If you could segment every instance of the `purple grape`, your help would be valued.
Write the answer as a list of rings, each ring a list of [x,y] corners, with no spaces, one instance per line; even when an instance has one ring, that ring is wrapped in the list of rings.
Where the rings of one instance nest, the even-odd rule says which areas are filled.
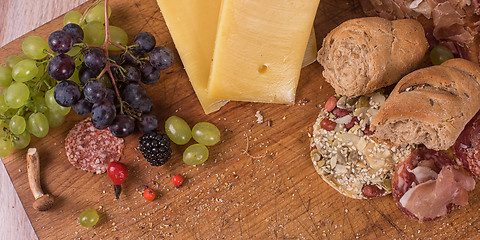
[[[149,52],[155,47],[156,43],[155,37],[150,33],[148,32],[141,32],[135,36],[133,44],[138,45],[134,49],[138,51],[141,50],[139,51]]]
[[[112,123],[116,116],[116,110],[114,105],[109,101],[105,99],[101,102],[93,105],[91,113],[92,122],[95,128],[100,129],[100,130],[105,129]]]
[[[107,60],[104,51],[98,48],[92,48],[87,50],[87,51],[84,55],[84,62],[87,67],[94,70],[99,70],[104,68]]]
[[[107,88],[106,90],[106,94],[105,99],[106,99],[115,104],[119,101],[118,100],[114,89],[110,88]]]
[[[69,56],[65,54],[59,54],[52,58],[49,63],[47,69],[48,67],[48,70],[49,76],[58,81],[65,80],[71,77],[73,74],[75,70],[75,63],[73,59]]]
[[[140,82],[141,78],[141,73],[139,69],[131,65],[127,65],[125,66],[124,67],[125,71],[124,76],[125,74],[125,80],[129,81],[130,82]]]
[[[86,100],[92,103],[98,103],[104,100],[106,95],[106,89],[105,85],[101,82],[97,80],[90,80],[85,84],[83,92]]]
[[[99,75],[100,71],[96,70],[89,69],[86,65],[82,64],[81,68],[80,68],[78,73],[80,82],[84,85],[91,79],[94,79]]]
[[[152,100],[148,97],[146,96],[142,98],[141,97],[140,101],[135,104],[134,107],[139,109],[142,113],[147,113],[151,112],[151,111],[153,104]]]
[[[144,87],[139,84],[133,83],[131,83],[126,85],[122,92],[122,97],[124,101],[133,106],[133,105],[137,105],[140,100],[145,97],[146,97],[146,91]]]
[[[84,37],[84,33],[81,27],[78,25],[74,23],[70,23],[66,25],[65,25],[62,30],[69,34],[71,37],[73,41],[73,43],[80,43],[83,41]]]
[[[162,47],[157,47],[155,48],[151,51],[149,56],[151,65],[157,69],[163,70],[168,68],[172,65],[174,60],[174,56],[171,50],[165,47],[161,46]]]
[[[54,97],[57,103],[62,106],[66,107],[70,107],[74,105],[79,100],[81,96],[81,92],[79,87],[75,82],[71,81],[66,80],[68,81],[63,81],[56,85],[54,91]]]
[[[142,79],[141,80],[143,83],[151,85],[151,84],[155,84],[159,80],[160,76],[160,71],[159,69],[155,69],[149,62],[146,62],[141,68],[142,75]]]
[[[123,138],[129,136],[134,131],[135,123],[134,125],[134,120],[127,116],[128,115],[120,114],[122,115],[117,115],[109,127],[110,131],[112,135],[119,138]]]
[[[64,53],[69,52],[73,45],[73,41],[72,38],[67,32],[59,30],[52,33],[50,35],[48,39],[48,43],[51,50],[57,53]]]
[[[85,99],[80,99],[76,104],[72,106],[72,107],[77,114],[82,116],[86,116],[89,115],[92,109],[93,104],[88,101]]]
[[[142,119],[141,121],[137,121],[137,126],[139,130],[143,133],[147,133],[154,132],[158,127],[158,121],[156,116],[151,114],[144,114],[142,115]]]

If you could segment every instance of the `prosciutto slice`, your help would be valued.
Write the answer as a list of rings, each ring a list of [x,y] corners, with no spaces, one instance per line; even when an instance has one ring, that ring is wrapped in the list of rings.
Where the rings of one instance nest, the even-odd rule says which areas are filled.
[[[368,16],[377,16],[389,19],[418,18],[420,15],[432,21],[420,20],[426,26],[426,30],[431,30],[427,28],[432,28],[433,35],[436,41],[429,39],[430,47],[433,47],[444,42],[451,42],[455,47],[454,52],[457,51],[456,57],[461,57],[469,60],[478,61],[477,47],[478,43],[475,43],[475,37],[478,33],[480,29],[479,25],[480,21],[478,15],[480,15],[480,0],[360,0],[364,13]],[[428,31],[426,31],[428,39]]]
[[[457,169],[454,161],[449,157],[441,152],[425,149],[417,149],[411,153],[409,157],[398,165],[394,174],[393,183],[393,196],[397,206],[409,217],[421,221],[431,221],[446,215],[451,211],[455,205],[464,206],[468,204],[468,191],[474,190],[475,184],[475,180],[470,176]]]
[[[405,193],[399,201],[399,203],[421,221],[423,220],[434,219],[447,215],[449,211],[449,205],[452,204],[463,206],[468,205],[468,191],[474,190],[475,182],[473,178],[466,175],[452,166],[447,166],[442,169],[438,175],[438,178],[429,180],[411,188]]]

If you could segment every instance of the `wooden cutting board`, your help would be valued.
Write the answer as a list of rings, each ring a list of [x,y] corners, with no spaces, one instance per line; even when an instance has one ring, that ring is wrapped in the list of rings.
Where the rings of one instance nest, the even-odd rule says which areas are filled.
[[[398,210],[390,196],[372,200],[355,200],[344,197],[328,186],[316,173],[309,157],[309,133],[319,111],[327,98],[333,94],[333,89],[323,80],[321,65],[315,63],[303,69],[297,93],[297,104],[292,106],[233,102],[228,104],[217,113],[204,115],[177,54],[174,66],[165,71],[156,85],[147,87],[148,93],[155,103],[153,111],[162,124],[171,115],[181,116],[192,126],[199,121],[210,121],[222,130],[222,142],[210,148],[210,158],[203,166],[192,167],[182,163],[182,153],[186,146],[173,146],[173,157],[165,166],[151,167],[137,150],[139,133],[125,139],[126,148],[122,160],[129,168],[130,174],[123,186],[123,194],[119,200],[114,199],[112,183],[106,174],[96,175],[75,169],[65,158],[64,140],[69,129],[82,119],[72,111],[62,126],[53,130],[43,139],[33,139],[30,146],[39,148],[41,161],[41,176],[43,187],[57,198],[53,208],[46,212],[38,212],[32,208],[33,197],[27,182],[25,155],[27,150],[17,151],[3,159],[5,165],[34,228],[40,239],[215,239],[297,239],[408,238],[473,238],[480,232],[480,192],[479,187],[470,194],[470,206],[460,208],[442,220],[421,224],[409,220]],[[155,0],[111,0],[112,13],[111,24],[123,27],[132,39],[137,32],[146,31],[154,33],[158,44],[174,49],[174,45]],[[319,45],[328,31],[347,19],[363,16],[357,1],[322,0],[318,10],[315,26]],[[62,28],[62,17],[39,28],[2,48],[0,52],[0,64],[11,54],[21,54],[21,42],[26,36],[35,35],[47,38],[50,33]],[[94,228],[84,228],[78,224],[78,215],[87,208],[97,209],[102,217]],[[152,202],[146,202],[140,194],[145,185],[154,188],[159,196]],[[187,179],[182,187],[176,188],[170,181],[171,175],[181,173]],[[256,111],[262,111],[265,122],[257,124]],[[76,9],[84,11],[87,4]]]

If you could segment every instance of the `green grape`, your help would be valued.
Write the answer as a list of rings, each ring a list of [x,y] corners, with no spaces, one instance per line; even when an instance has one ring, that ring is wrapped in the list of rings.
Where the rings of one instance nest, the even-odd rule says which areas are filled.
[[[6,132],[8,129],[8,125],[3,121],[5,120],[0,120],[0,137],[3,138],[7,136],[7,132]]]
[[[171,140],[178,145],[183,145],[187,143],[188,143],[192,136],[192,134],[191,130],[189,126],[184,119],[181,118],[176,116],[171,116],[166,120],[165,125],[165,129],[166,133]]]
[[[12,149],[12,144],[11,140],[4,137],[3,137],[1,138],[0,139],[0,157],[5,157],[9,155]]]
[[[208,122],[198,122],[192,129],[192,135],[195,141],[196,141],[207,146],[211,146],[214,145],[220,141],[220,132],[218,128],[213,124]]]
[[[97,21],[95,21],[87,23],[83,30],[84,30],[84,40],[87,44],[97,46],[99,46],[103,44],[105,40],[105,28],[103,24]]]
[[[448,60],[454,58],[454,56],[450,49],[448,47],[441,45],[437,45],[431,50],[430,54],[430,58],[431,62],[435,65],[439,65]]]
[[[82,16],[82,14],[80,12],[72,10],[65,14],[63,22],[64,25],[71,23],[79,24],[80,20]]]
[[[7,105],[11,108],[18,108],[24,105],[25,102],[28,98],[30,94],[29,88],[23,83],[15,82],[9,86],[5,93],[4,100]]]
[[[66,54],[73,57],[74,56],[78,54],[81,50],[82,48],[78,46],[74,46],[76,47],[72,47]]]
[[[194,144],[185,149],[185,150],[183,154],[183,160],[186,164],[191,165],[198,165],[204,163],[208,158],[209,154],[208,150],[206,146],[202,144]]]
[[[73,74],[68,80],[72,81],[76,83],[80,86],[82,86],[83,85],[79,79],[79,74],[78,76],[79,68],[76,68]]]
[[[111,41],[122,46],[126,46],[128,42],[128,36],[127,34],[122,28],[114,26],[110,26],[110,35]],[[111,45],[109,45],[108,48],[108,50],[113,51],[120,51],[121,49],[115,46]]]
[[[29,132],[31,133],[35,136],[41,138],[45,137],[48,133],[49,129],[49,123],[47,117],[42,113],[36,112],[38,113],[33,113],[28,117],[28,121],[27,123]]]
[[[42,113],[48,110],[48,108],[46,104],[45,99],[43,95],[40,94],[33,97],[32,98],[34,105],[34,111],[37,112],[42,112]]]
[[[6,67],[0,66],[0,87],[7,87],[11,84],[12,80],[12,70],[10,67]]]
[[[84,227],[92,227],[96,225],[99,219],[99,216],[96,210],[92,209],[88,209],[86,210],[80,214],[79,221],[80,225],[81,225]]]
[[[37,76],[38,72],[38,68],[35,61],[30,59],[25,59],[16,64],[12,70],[12,76],[15,81],[20,82],[25,82],[30,80]]]
[[[12,142],[14,147],[18,149],[22,149],[26,148],[29,144],[31,139],[30,133],[28,131],[24,131],[23,133],[19,135],[15,135],[15,136]]]
[[[13,56],[9,56],[6,60],[6,66],[10,68],[12,68],[19,62],[25,58],[19,57],[21,56],[11,55]]]
[[[37,75],[35,77],[39,79],[45,74],[46,66],[46,64],[39,64],[38,66],[37,64],[38,71]]]
[[[37,59],[42,59],[47,56],[47,53],[43,52],[46,50],[47,52],[49,49],[48,43],[42,38],[37,36],[31,36],[27,38],[22,42],[22,49],[25,55],[29,58],[39,60]]]
[[[64,116],[68,114],[70,111],[71,107],[64,107],[59,105],[56,101],[54,97],[54,88],[52,88],[45,93],[45,102],[49,110],[57,114],[64,115]]]
[[[4,114],[8,109],[9,111],[9,106],[5,103],[3,91],[2,90],[2,94],[0,94],[0,114]]]
[[[98,3],[96,6],[89,10],[85,18],[85,20],[89,23],[95,21],[97,21],[103,24],[105,24],[105,16],[104,11],[105,3],[103,2]],[[109,5],[108,10],[108,18],[110,18],[111,14],[111,9]]]
[[[20,134],[24,132],[26,127],[26,123],[25,119],[21,116],[15,115],[10,119],[9,126],[11,132],[16,135]]]
[[[61,125],[64,121],[65,120],[65,116],[51,111],[46,111],[45,114],[46,118],[47,117],[49,125],[51,128],[55,128],[61,126]]]

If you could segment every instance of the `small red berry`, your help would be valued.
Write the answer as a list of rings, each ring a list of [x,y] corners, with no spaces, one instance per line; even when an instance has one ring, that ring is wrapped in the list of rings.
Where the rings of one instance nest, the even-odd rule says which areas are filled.
[[[149,188],[145,189],[145,190],[143,194],[144,199],[148,201],[151,201],[155,199],[156,195],[155,191],[153,189]]]
[[[179,174],[175,175],[172,178],[172,183],[178,187],[179,187],[183,184],[183,180],[184,180],[182,176]]]
[[[107,168],[107,174],[114,184],[114,191],[116,199],[118,199],[120,195],[121,191],[121,184],[124,182],[128,175],[128,171],[127,167],[123,164],[119,162],[115,161],[111,162],[110,162]]]
[[[128,175],[128,171],[127,167],[123,164],[119,162],[115,161],[111,162],[110,162],[107,168],[107,173],[111,180],[113,181],[114,185],[120,185],[124,182]]]

